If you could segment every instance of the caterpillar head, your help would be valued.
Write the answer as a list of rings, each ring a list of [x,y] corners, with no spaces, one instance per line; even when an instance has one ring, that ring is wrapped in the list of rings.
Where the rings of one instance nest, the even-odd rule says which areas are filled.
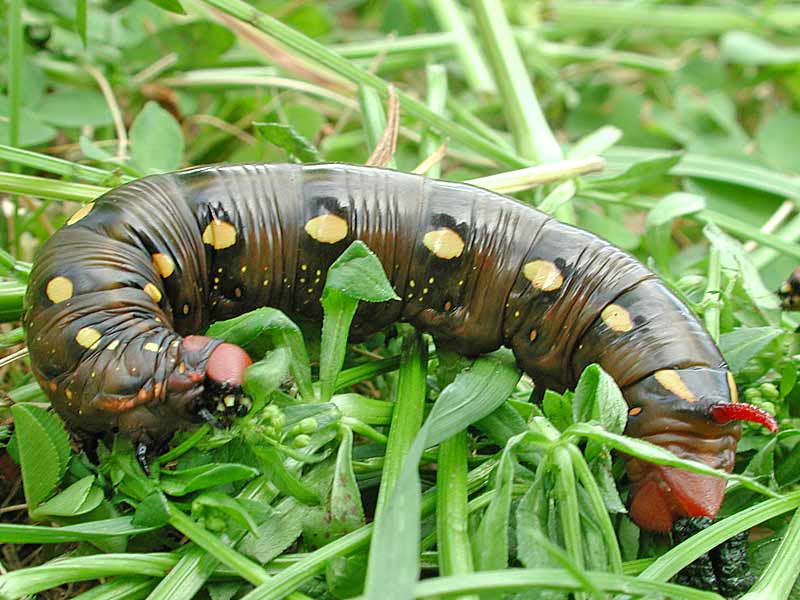
[[[682,458],[698,461],[730,473],[734,466],[736,445],[740,436],[740,421],[757,422],[776,432],[778,424],[771,415],[753,405],[738,404],[738,395],[732,374],[724,369],[696,367],[683,369],[667,369],[658,371],[623,390],[630,409],[626,434],[640,438],[665,448]],[[658,465],[632,457],[625,466],[633,484],[630,516],[641,528],[657,531],[669,531],[677,518],[701,516],[715,517],[724,498],[725,482],[722,478],[690,472],[682,469]]]
[[[206,367],[202,394],[191,408],[192,412],[202,419],[216,426],[222,426],[228,423],[232,417],[246,415],[251,406],[250,399],[246,396],[242,387],[245,370],[252,364],[252,360],[244,349],[236,345],[222,342],[216,345],[209,355]],[[202,336],[190,336],[184,339],[184,346],[196,343],[197,339],[211,340]]]

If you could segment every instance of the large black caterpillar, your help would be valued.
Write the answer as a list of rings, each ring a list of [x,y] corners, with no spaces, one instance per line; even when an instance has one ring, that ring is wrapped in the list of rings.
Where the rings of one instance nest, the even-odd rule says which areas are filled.
[[[360,306],[353,326],[363,336],[402,318],[463,355],[478,355],[505,345],[512,349],[520,365],[539,385],[559,389],[574,385],[583,368],[596,361],[618,382],[629,405],[628,434],[654,442],[680,455],[730,472],[740,431],[738,420],[750,420],[776,429],[775,419],[755,407],[738,403],[735,382],[715,344],[692,313],[654,275],[632,257],[586,231],[562,223],[516,201],[482,189],[384,169],[336,164],[307,166],[258,164],[199,168],[149,177],[121,186],[77,211],[40,251],[31,273],[24,320],[34,373],[56,409],[74,429],[97,432],[116,427],[142,445],[163,440],[180,427],[208,416],[219,403],[202,392],[209,387],[237,388],[250,361],[242,348],[197,334],[211,323],[263,306],[275,306],[289,313],[320,317],[320,297],[328,267],[353,240],[363,240],[379,257],[400,300]],[[715,516],[724,495],[724,480],[630,459],[626,467],[634,484],[631,515],[641,527],[667,531],[678,516]]]

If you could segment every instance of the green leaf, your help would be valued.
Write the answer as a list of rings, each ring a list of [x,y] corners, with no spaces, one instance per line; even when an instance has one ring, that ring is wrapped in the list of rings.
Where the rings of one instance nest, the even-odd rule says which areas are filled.
[[[259,474],[258,470],[247,465],[232,463],[224,463],[220,464],[212,464],[175,471],[161,471],[161,488],[165,493],[175,496],[182,496],[192,492],[236,481],[251,479]]]
[[[113,158],[113,155],[109,153],[82,134],[79,138],[79,145],[84,155],[91,160],[100,161],[105,161]]]
[[[622,136],[622,131],[615,126],[606,125],[585,136],[579,140],[572,147],[567,154],[567,158],[572,159],[587,158],[602,154],[617,143]]]
[[[575,422],[598,421],[604,428],[613,433],[621,434],[624,430],[627,423],[627,405],[615,381],[598,364],[593,364],[585,368],[580,377],[576,387],[573,402],[573,418]]]
[[[297,325],[278,309],[263,307],[235,318],[211,324],[206,334],[239,345],[250,351],[256,356],[262,356],[270,348],[288,348],[291,352],[290,372],[294,378],[303,399],[307,402],[313,401],[315,397],[311,381],[310,363],[302,333]]]
[[[83,44],[85,48],[87,44],[87,0],[76,0],[76,28]]]
[[[220,57],[234,45],[236,38],[233,32],[222,24],[204,20],[196,20],[161,28],[149,35],[143,37],[139,42],[122,49],[123,58],[127,69],[131,72],[142,69],[162,58],[165,47],[169,49],[174,58],[171,68],[175,70],[185,70],[216,67],[219,63]],[[197,50],[202,47],[202,52]]]
[[[784,109],[773,113],[760,123],[755,137],[758,148],[766,163],[778,171],[784,171],[794,173],[800,172],[800,158],[796,151],[796,142],[800,134],[800,114]]]
[[[587,181],[587,185],[594,189],[600,189],[604,191],[634,192],[657,179],[664,177],[681,159],[680,154],[667,154],[638,161],[631,165],[623,172],[613,177],[599,178]]]
[[[165,10],[181,15],[185,15],[186,13],[178,0],[148,0],[153,4]]]
[[[306,504],[313,505],[319,504],[320,500],[319,495],[311,488],[305,484],[287,469],[278,450],[271,446],[257,446],[250,444],[251,449],[259,460],[263,472],[282,493],[293,497]]]
[[[656,227],[667,224],[677,218],[694,214],[706,208],[705,198],[699,195],[682,192],[675,192],[665,196],[660,200],[656,204],[648,213],[646,223],[648,227]]]
[[[253,534],[258,535],[257,529],[258,525],[250,514],[240,502],[224,493],[214,490],[203,492],[192,501],[192,515],[204,513],[208,509],[212,509],[211,512],[218,511],[229,517],[243,527],[247,529]]]
[[[291,157],[296,158],[299,162],[306,163],[321,162],[322,158],[317,148],[290,125],[278,123],[254,122],[253,125],[256,131],[261,138],[283,149]]]
[[[347,427],[341,427],[342,439],[337,456],[330,499],[330,528],[335,537],[340,537],[357,529],[365,524],[365,520],[361,497],[352,464],[353,432]]]
[[[173,171],[181,165],[184,146],[184,139],[180,126],[173,116],[155,102],[149,101],[134,120],[130,132],[130,141],[132,157],[138,169],[145,174]]]
[[[258,526],[256,535],[247,535],[238,547],[239,551],[265,564],[277,557],[295,542],[302,532],[302,519],[305,509],[299,506],[292,499],[291,504],[284,505],[283,502],[277,509],[267,506],[268,511],[267,518]]]
[[[243,385],[244,391],[260,405],[266,404],[270,396],[289,376],[292,357],[291,349],[284,347],[280,347],[267,353],[263,359],[253,364],[246,370]]]
[[[112,116],[105,99],[102,94],[94,90],[64,89],[47,95],[35,109],[36,114],[46,123],[58,127],[80,128],[87,126],[104,126],[112,123]]]
[[[104,497],[103,492],[100,488],[93,486],[95,475],[88,475],[71,485],[65,490],[49,500],[37,506],[34,512],[34,518],[39,519],[49,516],[59,516],[66,517],[84,514],[93,510],[101,503]]]
[[[361,240],[356,240],[337,258],[328,271],[324,290],[335,289],[353,299],[372,302],[381,302],[399,299],[386,276],[382,264],[375,254]]]
[[[161,491],[154,491],[142,500],[139,504],[131,524],[137,527],[150,528],[158,528],[162,527],[168,523],[170,518],[169,502]]]
[[[328,402],[333,394],[337,377],[344,361],[349,331],[359,300],[378,302],[398,299],[387,278],[379,260],[362,241],[356,240],[345,250],[329,268],[322,296],[322,304],[324,312],[320,354],[320,401]]]
[[[573,408],[571,396],[559,394],[551,390],[546,390],[543,398],[542,409],[545,415],[552,423],[557,428],[562,431],[568,427],[574,422],[573,417]]]
[[[60,419],[53,414],[35,406],[18,403],[11,406],[11,413],[14,418],[15,430],[23,478],[23,486],[28,507],[31,512],[55,490],[66,470],[71,453],[68,436]]]
[[[720,54],[725,61],[737,64],[754,66],[773,65],[790,65],[800,62],[800,47],[786,47],[778,46],[752,33],[744,31],[730,31],[723,34],[720,40]]]
[[[413,593],[413,586],[418,574],[418,550],[420,526],[419,513],[421,491],[417,465],[425,448],[437,444],[493,411],[508,398],[519,380],[520,373],[515,366],[515,360],[509,351],[501,350],[476,360],[471,368],[460,373],[453,382],[442,391],[410,450],[391,496],[382,515],[375,522],[365,589],[367,597],[380,597],[386,600],[407,600]]]
[[[784,329],[766,326],[764,327],[741,327],[721,335],[719,343],[722,352],[732,372],[739,373],[745,366],[749,360],[755,356],[773,340],[784,333]]]

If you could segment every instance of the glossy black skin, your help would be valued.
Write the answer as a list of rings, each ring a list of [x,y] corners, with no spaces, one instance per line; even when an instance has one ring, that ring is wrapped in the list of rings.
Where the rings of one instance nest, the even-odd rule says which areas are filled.
[[[434,335],[438,343],[466,355],[477,355],[507,344],[514,352],[520,365],[540,385],[562,390],[573,385],[584,366],[596,361],[618,381],[631,408],[643,408],[628,428],[634,436],[659,428],[659,419],[687,424],[677,434],[691,457],[692,429],[699,422],[707,438],[724,439],[722,451],[732,454],[738,426],[713,424],[706,414],[710,402],[730,401],[725,368],[723,357],[696,318],[654,275],[632,257],[590,233],[559,222],[511,199],[473,186],[444,182],[384,169],[347,165],[253,165],[199,168],[141,179],[116,189],[97,200],[88,215],[56,232],[39,253],[30,278],[24,321],[34,372],[60,414],[74,427],[92,432],[117,427],[137,441],[163,440],[177,428],[196,418],[207,358],[217,342],[189,351],[181,345],[182,336],[203,331],[209,324],[263,306],[275,306],[292,315],[322,316],[319,301],[329,264],[355,239],[362,239],[380,259],[401,301],[359,306],[353,333],[363,336],[401,318]],[[697,392],[700,402],[688,403],[663,388],[639,385],[659,370],[684,368],[710,374]],[[347,222],[347,235],[333,244],[314,239],[303,226],[322,214],[335,214]],[[456,233],[465,245],[459,257],[440,258],[422,242],[426,233],[444,228]],[[556,265],[564,280],[556,289],[539,290],[525,274],[525,264],[540,260]],[[216,249],[202,238],[212,219],[231,224],[236,233],[235,244]],[[624,333],[610,329],[599,315],[612,302],[628,310],[633,329]],[[56,275],[70,278],[74,287],[71,298],[53,304],[45,288]],[[151,397],[128,410],[108,410],[108,398],[134,398],[143,388]],[[75,342],[78,329],[92,327],[103,336],[96,346],[88,349]],[[158,252],[169,257],[176,268],[168,277],[159,276],[151,257]],[[143,291],[148,283],[159,288],[160,302]],[[145,351],[147,343],[157,344],[158,352]]]

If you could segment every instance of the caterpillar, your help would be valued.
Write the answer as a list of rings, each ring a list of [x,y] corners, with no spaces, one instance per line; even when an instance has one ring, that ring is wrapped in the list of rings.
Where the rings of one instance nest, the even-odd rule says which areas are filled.
[[[722,355],[697,319],[656,276],[628,254],[588,232],[560,222],[510,198],[475,187],[385,169],[341,164],[297,165],[250,164],[199,168],[146,177],[119,187],[79,209],[39,250],[29,280],[24,319],[33,372],[61,416],[75,431],[100,432],[115,428],[134,439],[140,453],[190,423],[213,418],[221,405],[225,412],[247,411],[239,390],[250,358],[242,348],[197,334],[213,323],[265,305],[312,318],[321,317],[320,296],[329,264],[355,239],[363,240],[378,256],[400,300],[360,306],[354,321],[354,334],[364,336],[402,318],[433,336],[438,344],[466,355],[479,355],[505,345],[512,349],[521,368],[539,385],[561,390],[573,385],[585,366],[597,362],[617,381],[629,406],[627,433],[665,447],[677,454],[731,472],[742,419],[777,428],[774,418],[757,408],[737,401],[736,383]],[[631,516],[643,529],[667,531],[679,516],[715,516],[724,495],[724,480],[630,459],[626,463],[632,486]]]
[[[792,311],[800,310],[800,267],[796,267],[779,289],[777,293],[783,310]]]

